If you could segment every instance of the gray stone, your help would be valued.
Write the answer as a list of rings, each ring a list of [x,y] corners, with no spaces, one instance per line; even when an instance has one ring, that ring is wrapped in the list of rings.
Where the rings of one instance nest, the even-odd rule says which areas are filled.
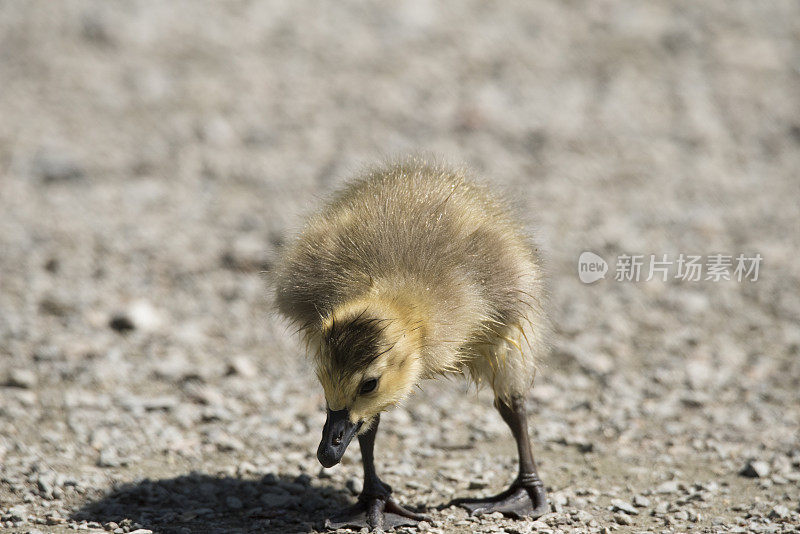
[[[33,163],[33,171],[37,175],[46,183],[69,181],[84,177],[85,172],[81,165],[69,153],[53,149],[41,149],[34,158]]]
[[[787,506],[781,505],[776,505],[770,510],[769,517],[773,519],[778,519],[782,520],[787,519],[791,516],[791,512]]]
[[[587,524],[595,518],[590,513],[583,510],[577,510],[571,514],[574,520]]]
[[[267,493],[260,496],[260,502],[268,509],[282,509],[294,502],[294,496],[283,494]]]
[[[29,513],[28,508],[24,505],[20,504],[15,506],[10,507],[7,512],[8,517],[13,521],[24,521],[28,519]]]
[[[612,499],[611,502],[612,509],[615,511],[621,511],[631,515],[638,515],[639,511],[631,504],[626,502],[619,499]]]
[[[247,356],[237,356],[228,361],[228,369],[227,373],[230,375],[237,375],[246,378],[255,378],[258,374],[258,368]]]
[[[764,461],[754,460],[749,460],[739,474],[746,477],[755,478],[762,478],[768,476],[770,472],[770,467],[768,463]]]
[[[689,515],[687,511],[685,510],[679,510],[673,514],[673,518],[683,521],[685,521],[689,519]]]
[[[229,508],[237,510],[242,509],[243,505],[242,501],[238,498],[234,496],[228,496],[226,499],[226,504]]]
[[[679,490],[679,482],[672,480],[674,481],[666,481],[660,484],[655,488],[655,492],[662,494],[668,494],[677,493]]]
[[[612,515],[615,522],[621,525],[632,525],[633,523],[629,515],[619,512]]]
[[[99,467],[114,468],[128,465],[130,463],[130,459],[118,456],[116,451],[112,449],[102,449],[97,461],[97,466]]]
[[[7,385],[11,387],[16,387],[26,389],[31,389],[35,387],[38,381],[35,372],[29,369],[18,368],[10,370],[7,381]]]

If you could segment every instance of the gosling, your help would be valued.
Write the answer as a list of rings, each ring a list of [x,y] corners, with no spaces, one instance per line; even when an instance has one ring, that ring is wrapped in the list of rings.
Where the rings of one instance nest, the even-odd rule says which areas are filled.
[[[484,188],[469,181],[465,171],[410,159],[371,170],[345,187],[309,221],[299,237],[284,250],[275,270],[276,301],[279,312],[295,323],[308,345],[327,401],[327,415],[316,457],[325,468],[339,463],[353,436],[359,436],[364,474],[363,490],[355,505],[327,521],[328,528],[361,527],[380,529],[413,524],[426,518],[401,506],[391,496],[391,487],[381,481],[374,468],[373,453],[380,413],[402,401],[420,381],[450,373],[466,373],[478,385],[489,383],[494,392],[494,405],[516,439],[520,472],[507,490],[490,498],[453,500],[474,514],[497,512],[516,518],[536,518],[548,510],[546,495],[531,450],[524,399],[533,382],[537,362],[546,354],[548,322],[543,308],[545,295],[541,264],[535,247],[498,199]]]

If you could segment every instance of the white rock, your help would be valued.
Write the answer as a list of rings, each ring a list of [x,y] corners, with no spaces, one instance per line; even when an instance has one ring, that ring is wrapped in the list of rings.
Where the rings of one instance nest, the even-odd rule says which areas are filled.
[[[675,493],[679,490],[678,481],[666,481],[661,484],[654,489],[656,493],[664,494]]]
[[[7,383],[9,386],[29,389],[35,387],[37,383],[37,376],[32,370],[18,368],[16,369],[12,369],[9,374]]]
[[[775,519],[786,519],[791,516],[791,512],[789,508],[783,505],[775,505],[771,510],[768,517]]]
[[[740,472],[742,476],[754,478],[762,478],[768,476],[770,471],[770,467],[768,463],[764,461],[750,460]]]
[[[245,378],[252,378],[258,375],[258,368],[250,359],[245,356],[236,356],[229,361],[228,366],[228,374],[233,374],[241,376]]]
[[[619,513],[614,514],[613,518],[618,524],[625,525],[629,525],[633,524],[631,519],[627,514],[619,512]]]
[[[163,323],[163,316],[152,304],[144,300],[139,300],[132,303],[128,308],[127,315],[138,330],[139,329],[146,331],[156,331]]]
[[[611,502],[612,508],[616,511],[621,511],[633,515],[638,515],[638,510],[631,504],[626,502],[619,499],[612,499]]]

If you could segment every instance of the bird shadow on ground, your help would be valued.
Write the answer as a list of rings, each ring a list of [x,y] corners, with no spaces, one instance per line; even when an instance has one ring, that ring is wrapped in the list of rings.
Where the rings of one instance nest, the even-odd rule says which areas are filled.
[[[161,534],[189,534],[300,533],[323,529],[324,519],[352,502],[345,491],[326,486],[313,485],[309,476],[301,475],[296,477],[268,474],[258,479],[246,479],[212,476],[200,473],[193,473],[180,477],[155,480],[147,479],[115,487],[104,496],[85,505],[72,514],[72,519],[98,522],[105,526],[110,522],[125,526],[148,529]]]

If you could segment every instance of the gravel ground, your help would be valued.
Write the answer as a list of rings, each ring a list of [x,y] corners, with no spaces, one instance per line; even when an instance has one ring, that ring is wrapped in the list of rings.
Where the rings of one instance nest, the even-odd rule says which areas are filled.
[[[455,496],[495,493],[514,475],[514,444],[485,391],[471,392],[460,379],[434,382],[384,418],[378,439],[377,466],[402,502],[431,511],[427,532],[800,532],[800,261],[800,5],[795,1],[624,2],[606,1],[370,5],[366,3],[0,1],[0,529],[6,532],[308,532],[359,491],[359,448],[354,444],[340,467],[322,471],[314,455],[324,418],[322,393],[292,332],[272,314],[265,280],[274,252],[318,199],[356,170],[387,155],[424,150],[469,167],[512,197],[535,228],[551,272],[554,348],[529,399],[537,458],[553,511],[535,522],[471,517],[445,504]],[[622,254],[762,254],[758,281],[614,281],[614,259]],[[577,256],[588,249],[611,262],[606,279],[587,286],[577,278]]]

